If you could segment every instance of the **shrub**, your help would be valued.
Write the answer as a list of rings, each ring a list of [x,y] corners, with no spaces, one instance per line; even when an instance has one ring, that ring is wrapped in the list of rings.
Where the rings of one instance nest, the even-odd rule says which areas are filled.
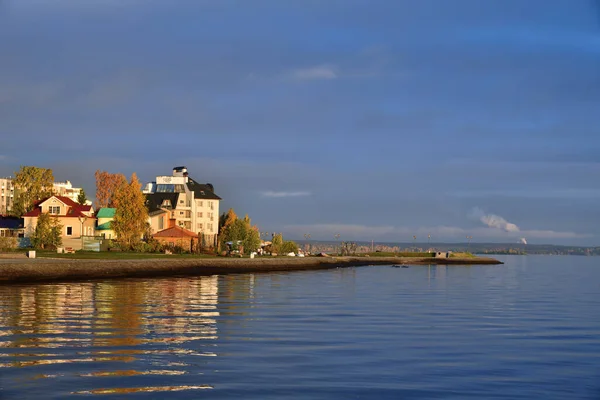
[[[9,251],[14,250],[18,248],[18,239],[14,237],[0,237],[0,251]]]
[[[285,255],[286,254],[293,252],[293,253],[297,253],[298,251],[298,246],[295,242],[291,241],[284,241],[281,246],[281,253]]]

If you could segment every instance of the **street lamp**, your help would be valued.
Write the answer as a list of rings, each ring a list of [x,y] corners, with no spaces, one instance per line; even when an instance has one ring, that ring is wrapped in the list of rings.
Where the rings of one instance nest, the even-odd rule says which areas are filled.
[[[417,236],[415,234],[413,237],[413,251],[416,252],[416,240]]]

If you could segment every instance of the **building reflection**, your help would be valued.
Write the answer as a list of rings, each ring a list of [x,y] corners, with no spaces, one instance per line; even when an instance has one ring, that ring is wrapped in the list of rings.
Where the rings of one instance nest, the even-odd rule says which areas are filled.
[[[218,308],[219,294],[219,276],[152,280],[119,280],[94,283],[75,283],[20,286],[0,286],[0,367],[19,367],[37,365],[83,362],[113,361],[132,362],[149,354],[199,352],[198,347],[185,348],[184,343],[199,340],[216,340],[218,336],[217,318],[220,313]],[[124,368],[123,374],[137,374],[129,369]],[[207,351],[205,355],[215,356],[215,353]]]

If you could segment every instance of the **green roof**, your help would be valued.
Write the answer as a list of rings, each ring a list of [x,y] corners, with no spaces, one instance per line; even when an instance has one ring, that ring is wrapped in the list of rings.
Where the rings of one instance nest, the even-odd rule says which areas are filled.
[[[102,208],[100,209],[99,209],[96,215],[97,218],[113,218],[115,214],[115,208]]]
[[[104,223],[100,225],[99,224],[97,228],[96,226],[96,230],[111,230],[111,221]]]

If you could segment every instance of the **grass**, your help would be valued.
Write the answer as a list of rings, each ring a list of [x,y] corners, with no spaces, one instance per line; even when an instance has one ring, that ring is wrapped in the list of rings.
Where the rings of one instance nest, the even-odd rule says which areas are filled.
[[[121,252],[104,252],[82,251],[77,251],[74,253],[65,253],[61,254],[51,251],[36,251],[36,257],[41,258],[79,259],[91,259],[114,260],[126,260],[149,259],[161,259],[166,258],[170,259],[177,258],[213,258],[218,256],[203,254],[175,254],[169,255],[158,253]]]
[[[476,258],[474,257],[476,256],[469,252],[459,252],[455,253],[451,253],[450,257],[453,258]]]
[[[372,252],[368,253],[360,254],[364,256],[367,255],[371,257],[427,257],[433,257],[435,254],[428,252]]]

